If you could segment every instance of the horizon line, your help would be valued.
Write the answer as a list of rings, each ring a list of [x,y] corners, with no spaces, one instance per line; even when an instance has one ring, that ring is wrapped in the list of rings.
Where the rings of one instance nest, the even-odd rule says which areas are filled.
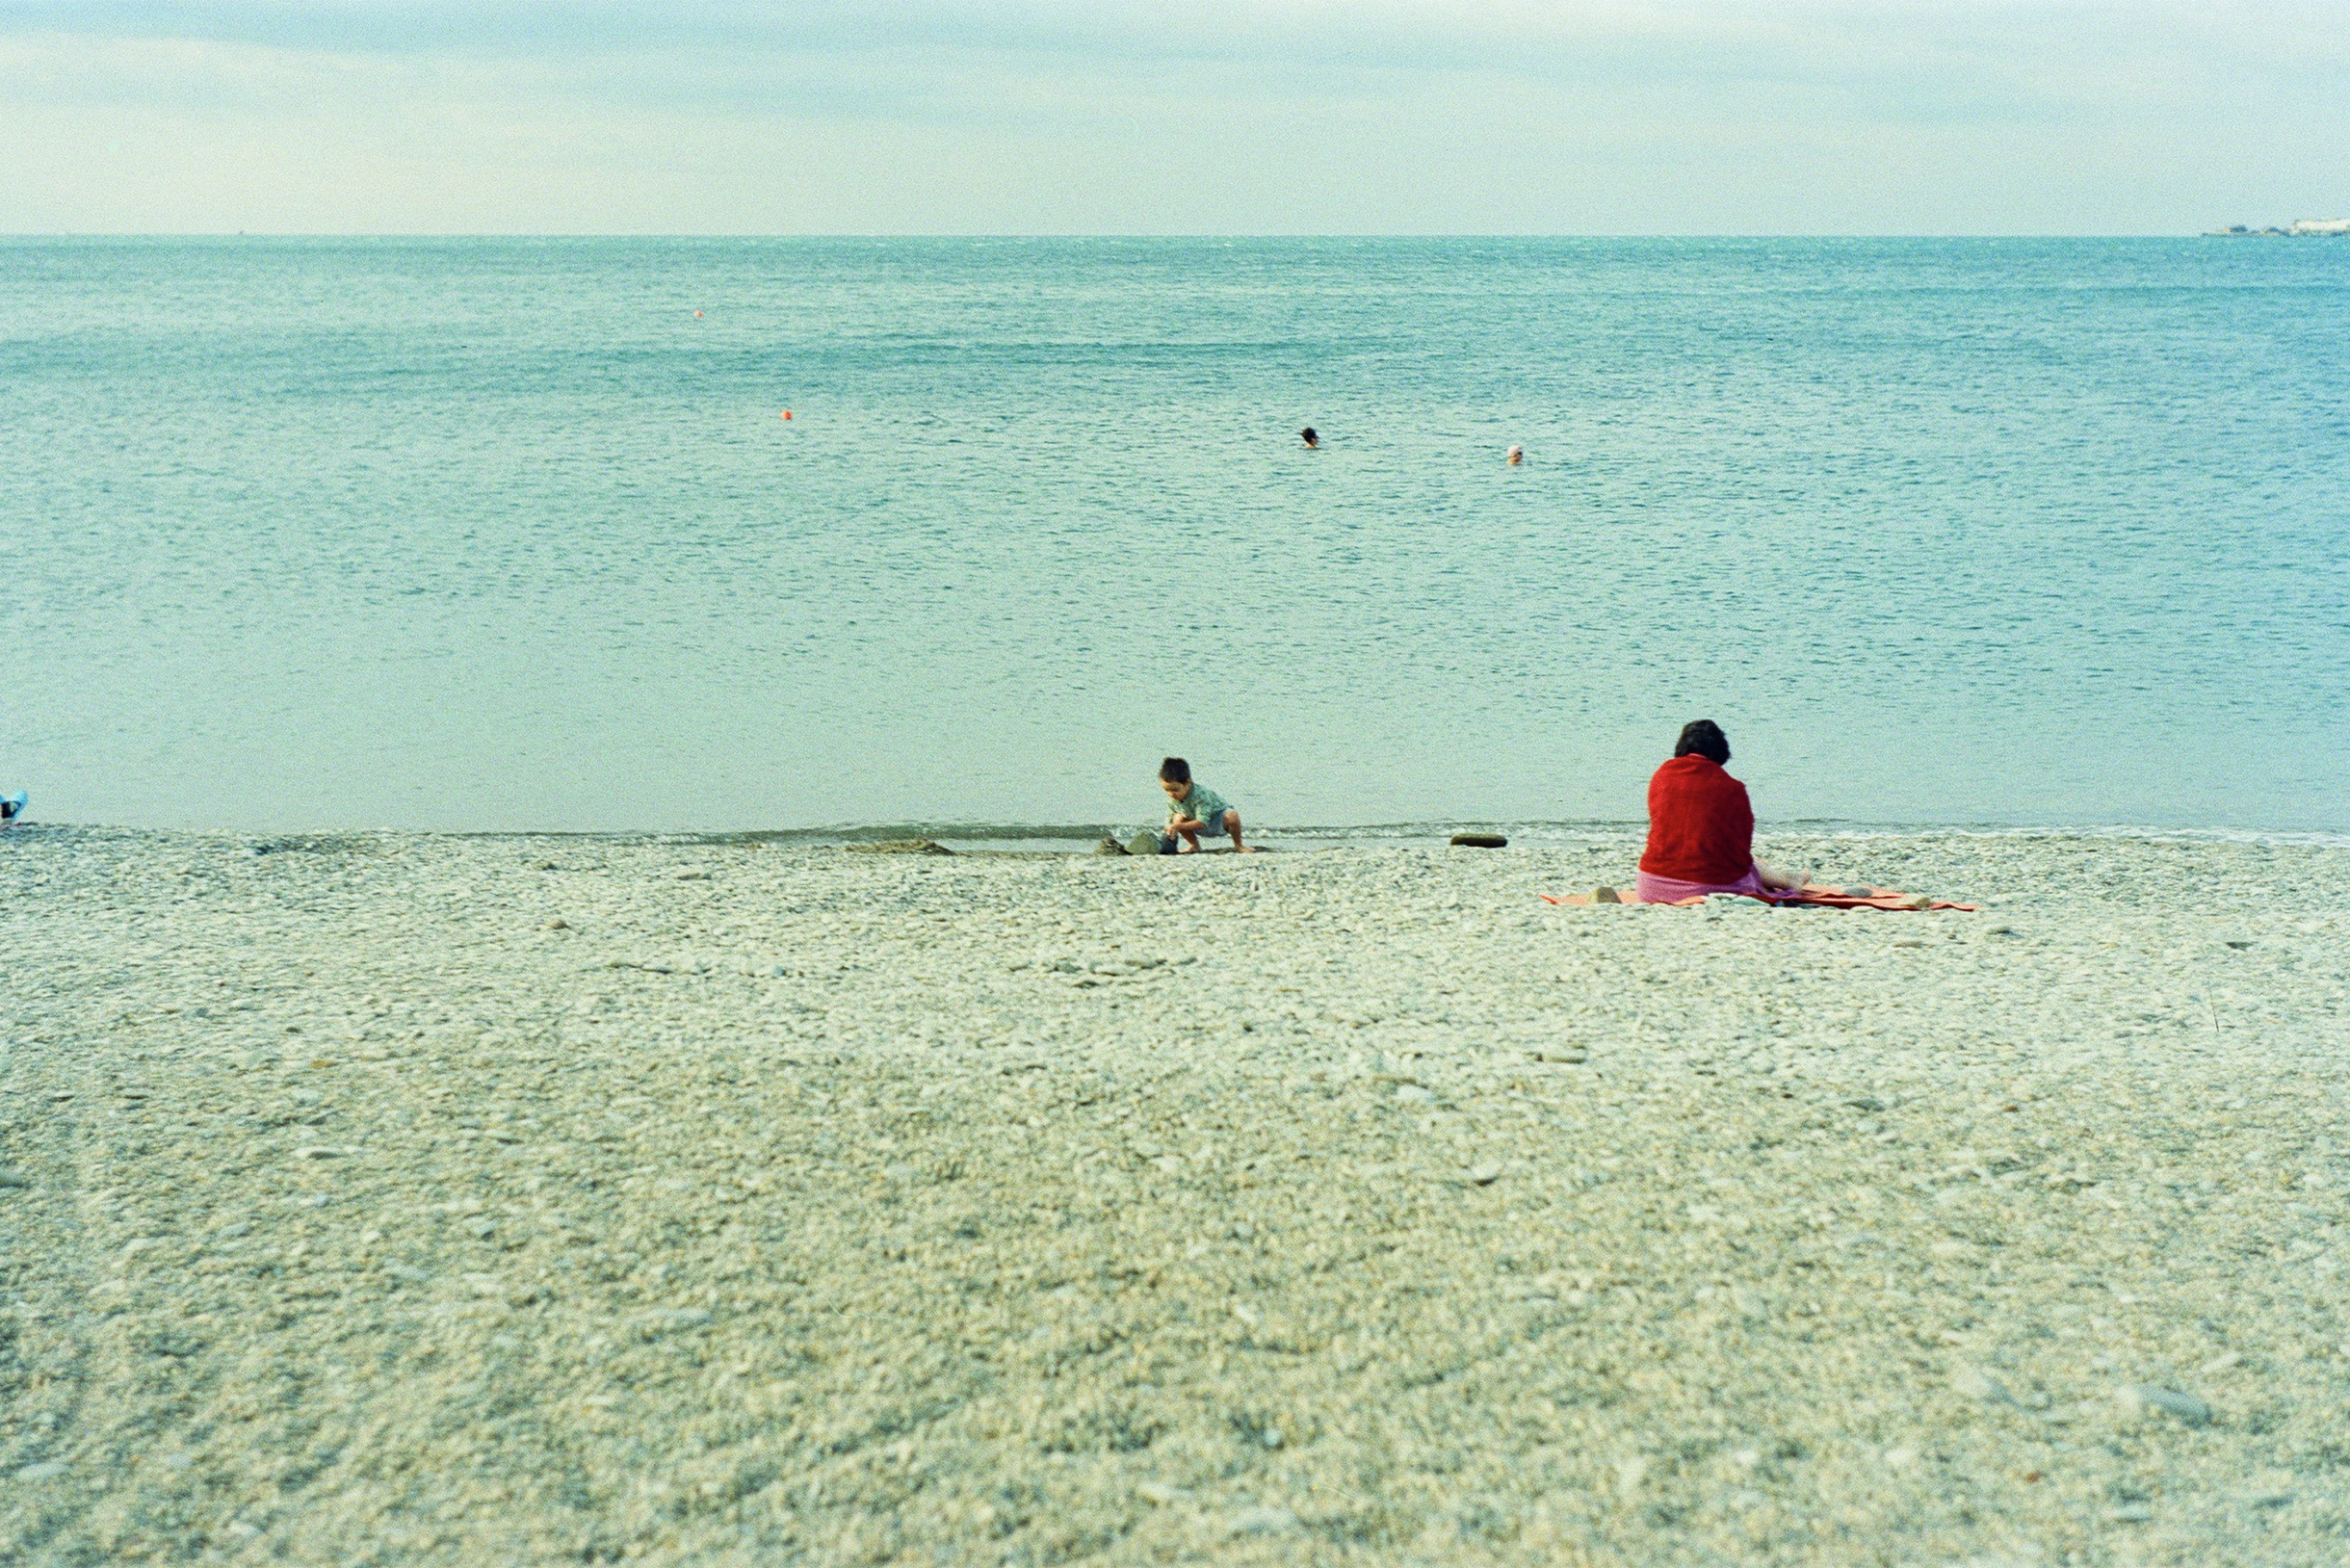
[[[849,231],[546,230],[182,229],[0,229],[0,240],[47,239],[473,240],[1011,241],[1332,241],[1520,240],[1598,241],[1653,240],[1761,241],[1883,240],[2148,240],[2200,238],[2332,238],[2328,235],[2285,236],[2282,226],[2247,228],[2238,233],[2225,229],[2099,231],[1086,231],[901,230]]]

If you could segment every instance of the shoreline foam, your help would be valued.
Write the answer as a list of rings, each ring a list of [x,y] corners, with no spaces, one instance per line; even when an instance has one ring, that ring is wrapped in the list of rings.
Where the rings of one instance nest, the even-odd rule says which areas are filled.
[[[1124,838],[1139,826],[1155,826],[1159,819],[1138,817],[1094,823],[1031,823],[922,821],[779,828],[656,828],[601,830],[206,827],[180,828],[28,819],[21,826],[84,834],[143,834],[201,840],[240,838],[261,844],[327,842],[378,837],[465,840],[643,843],[815,849],[882,841],[931,839],[947,845],[1033,846],[1021,852],[1086,854],[1103,835]],[[2077,840],[2350,849],[2350,830],[2119,823],[1873,823],[1831,819],[1759,822],[1757,838],[1842,842],[1903,839]],[[1517,848],[1585,846],[1639,839],[1645,820],[1526,821],[1487,818],[1462,818],[1391,823],[1268,825],[1258,831],[1293,848],[1394,848],[1441,846],[1458,831],[1503,833]]]

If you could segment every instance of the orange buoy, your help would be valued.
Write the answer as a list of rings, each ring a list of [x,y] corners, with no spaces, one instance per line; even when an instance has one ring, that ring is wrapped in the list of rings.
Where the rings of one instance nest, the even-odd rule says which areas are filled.
[[[794,417],[792,410],[786,409],[781,411],[780,418],[784,421],[791,421]]]

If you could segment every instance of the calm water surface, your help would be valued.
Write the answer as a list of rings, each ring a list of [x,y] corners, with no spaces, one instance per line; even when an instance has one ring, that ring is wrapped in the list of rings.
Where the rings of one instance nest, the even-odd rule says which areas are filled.
[[[1765,819],[2350,830],[2350,242],[0,241],[0,500],[8,529],[0,777],[51,820],[249,827],[780,828],[886,822],[1134,823],[1158,815],[1151,769],[1170,749],[1264,824],[1637,819],[1644,778],[1687,717],[1721,719]]]

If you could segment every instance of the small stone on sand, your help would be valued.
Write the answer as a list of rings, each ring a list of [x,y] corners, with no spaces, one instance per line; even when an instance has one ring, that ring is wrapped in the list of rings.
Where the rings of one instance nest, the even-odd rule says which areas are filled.
[[[2189,1425],[2205,1425],[2212,1421],[2214,1412],[2206,1402],[2191,1394],[2152,1385],[2126,1385],[2117,1391],[2117,1398],[2126,1409],[2137,1412],[2158,1411],[2169,1415]]]
[[[2013,1397],[2000,1381],[1982,1369],[1970,1365],[1963,1365],[1953,1370],[1950,1381],[1953,1390],[1971,1398],[1997,1403],[2015,1403]]]
[[[1257,1506],[1238,1510],[1226,1517],[1226,1531],[1232,1535],[1262,1535],[1287,1532],[1299,1529],[1300,1523],[1294,1512],[1287,1508]]]

